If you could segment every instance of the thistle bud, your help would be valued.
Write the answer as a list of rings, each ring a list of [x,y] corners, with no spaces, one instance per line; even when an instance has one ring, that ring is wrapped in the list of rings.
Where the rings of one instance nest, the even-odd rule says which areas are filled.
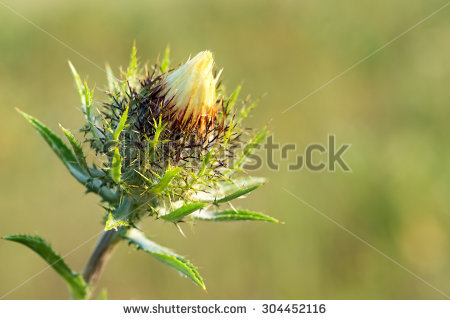
[[[199,53],[193,58],[189,59],[186,63],[171,73],[162,81],[161,90],[159,95],[163,100],[163,112],[167,117],[170,126],[175,129],[182,131],[190,131],[201,135],[206,133],[208,127],[213,124],[217,114],[218,108],[216,104],[216,85],[220,73],[214,78],[212,70],[214,65],[213,57],[211,51],[204,51]]]

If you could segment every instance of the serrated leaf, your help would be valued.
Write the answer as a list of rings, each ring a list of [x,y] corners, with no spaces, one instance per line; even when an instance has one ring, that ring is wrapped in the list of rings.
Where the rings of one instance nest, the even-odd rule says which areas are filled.
[[[170,48],[168,45],[165,50],[165,52],[163,58],[161,62],[160,68],[162,73],[164,73],[168,70],[170,63]]]
[[[54,252],[49,243],[48,243],[38,236],[16,235],[4,236],[3,239],[23,244],[35,252],[45,260],[66,282],[74,298],[79,299],[85,299],[88,294],[88,287],[81,275],[71,270],[60,256]]]
[[[195,266],[191,264],[188,260],[167,248],[163,247],[149,239],[141,232],[135,228],[131,228],[124,237],[132,244],[136,245],[137,248],[143,250],[156,258],[162,262],[174,268],[186,276],[190,279],[196,284],[204,290],[206,290],[205,285]]]
[[[60,127],[70,143],[75,154],[77,161],[82,168],[89,174],[89,168],[81,146],[76,140],[72,133],[69,131],[71,130],[65,129],[61,124]]]
[[[164,215],[161,216],[161,218],[167,221],[176,222],[180,221],[186,216],[194,212],[203,208],[208,205],[208,203],[200,202],[195,202],[197,203],[192,203],[184,205],[168,214]]]
[[[228,210],[212,212],[214,211],[204,211],[193,213],[190,217],[197,220],[216,221],[236,221],[240,220],[257,221],[263,221],[270,222],[279,223],[279,220],[264,214],[257,212],[250,211],[246,210],[233,210]]]
[[[89,176],[82,168],[79,164],[76,158],[72,152],[60,138],[49,129],[42,123],[30,115],[17,109],[18,112],[34,127],[64,164],[72,175],[80,182],[85,185],[88,180]]]
[[[164,175],[159,181],[158,183],[151,187],[150,192],[157,194],[159,194],[166,189],[169,184],[177,175],[182,169],[183,168],[178,167],[174,167],[174,168],[167,170]]]
[[[112,178],[114,182],[119,183],[121,182],[121,166],[122,168],[121,161],[121,157],[119,149],[119,147],[116,147],[114,151],[114,154],[112,160],[111,169],[111,178]]]
[[[86,187],[88,191],[93,192],[101,196],[104,200],[113,204],[118,202],[119,198],[116,192],[108,188],[103,186],[102,182],[98,179],[91,179],[89,175],[83,169],[78,162],[75,156],[72,152],[60,138],[37,119],[17,109],[17,110],[38,132],[44,139],[50,147],[67,168],[74,178]]]

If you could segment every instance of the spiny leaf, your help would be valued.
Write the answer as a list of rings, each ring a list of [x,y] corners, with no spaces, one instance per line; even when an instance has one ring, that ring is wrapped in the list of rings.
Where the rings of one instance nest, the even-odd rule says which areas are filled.
[[[137,51],[136,44],[137,43],[133,42],[132,52],[130,57],[130,61],[127,73],[127,77],[129,77],[136,74],[137,70]]]
[[[88,287],[81,275],[71,270],[60,256],[56,254],[48,243],[38,236],[16,235],[3,236],[3,239],[20,243],[26,246],[35,252],[45,260],[66,282],[74,298],[79,299],[85,299],[88,294]]]
[[[93,99],[93,91],[92,91],[88,88],[87,83],[82,81],[80,77],[72,63],[69,61],[69,65],[74,79],[75,85],[79,94],[82,105],[86,114],[86,116],[89,122],[93,123],[93,120],[91,112],[92,103]]]
[[[126,79],[132,86],[137,80],[137,70],[138,72],[137,53],[136,44],[137,43],[133,42],[132,53],[131,51],[130,62],[127,71]],[[125,81],[124,86],[128,85]]]
[[[117,141],[119,137],[121,132],[122,132],[126,125],[127,117],[128,119],[128,114],[129,106],[127,106],[125,110],[122,115],[121,114],[120,120],[113,134],[113,140],[115,140]]]
[[[85,172],[79,164],[76,158],[70,149],[63,143],[61,139],[43,124],[32,116],[25,113],[17,109],[17,110],[38,132],[45,140],[51,148],[56,154],[67,168],[72,175],[80,182],[85,185],[89,179],[89,175]]]
[[[155,133],[154,131],[154,136],[152,140],[149,140],[149,144],[148,148],[146,152],[146,159],[150,159],[150,156],[155,152],[156,148],[160,143],[164,142],[164,140],[162,141],[159,140],[160,136],[167,124],[168,123],[162,123],[162,117],[160,114],[158,121],[155,120],[157,119],[153,119],[154,123]]]
[[[112,214],[110,212],[108,218],[108,219],[105,224],[105,229],[103,230],[107,231],[112,229],[116,229],[122,226],[129,226],[129,223],[126,221],[120,220],[116,220]]]
[[[227,105],[227,109],[229,110],[234,107],[234,105],[236,102],[238,96],[242,88],[242,85],[239,85],[232,94],[228,100]]]
[[[61,125],[60,126],[60,127],[63,132],[66,136],[71,145],[73,150],[75,154],[75,156],[80,166],[88,173],[90,172],[89,169],[87,162],[82,149],[81,145],[78,144],[70,130],[66,129]]]
[[[119,143],[118,139],[119,137],[124,128],[125,128],[128,115],[129,106],[127,106],[125,110],[121,116],[118,124],[113,133],[113,140],[115,140],[117,144],[116,149],[115,147],[114,154],[112,159],[111,168],[111,176],[114,182],[119,183],[120,183],[121,179],[121,169],[122,165],[121,163],[122,161],[119,148],[120,141]]]
[[[162,73],[164,73],[168,70],[170,62],[170,48],[168,45],[165,50],[164,56],[161,62],[160,68]]]
[[[240,197],[248,193],[249,193],[258,188],[262,185],[261,184],[259,185],[253,186],[249,188],[243,189],[238,190],[222,198],[216,200],[212,203],[217,204],[227,202]]]
[[[136,245],[137,249],[141,249],[150,254],[162,262],[174,268],[192,280],[196,284],[204,290],[206,290],[205,285],[195,266],[191,264],[188,260],[181,256],[166,248],[161,246],[147,238],[145,236],[143,233],[134,228],[131,228],[124,237],[132,244]]]
[[[78,162],[76,157],[61,139],[37,119],[17,109],[17,110],[39,133],[63,163],[75,179],[85,186],[88,190],[101,196],[106,201],[113,204],[118,202],[118,196],[116,192],[104,186],[99,179],[92,179],[83,169]]]
[[[115,229],[121,226],[128,226],[129,224],[128,219],[129,221],[130,216],[133,212],[133,202],[129,196],[125,196],[119,206],[111,213],[109,213],[108,219],[105,225],[105,231],[112,230],[110,229]]]
[[[200,202],[196,202],[198,203],[192,203],[185,205],[184,205],[168,214],[164,215],[161,216],[161,218],[167,221],[176,222],[180,221],[186,216],[192,213],[205,207],[209,203]]]
[[[118,88],[117,82],[117,78],[115,77],[113,72],[109,64],[106,64],[105,67],[107,77],[108,89],[111,92],[115,92]]]
[[[259,99],[256,100],[248,106],[242,108],[236,118],[236,123],[239,123],[248,116],[248,115],[254,108],[259,102]]]
[[[71,69],[77,90],[79,94],[85,117],[87,121],[89,130],[93,137],[91,142],[99,148],[101,147],[100,137],[101,139],[104,135],[97,129],[96,124],[96,120],[95,116],[92,111],[93,97],[94,91],[89,89],[86,81],[83,82],[80,77],[76,70],[69,60],[69,65]]]
[[[79,75],[76,70],[71,61],[68,61],[72,74],[74,79],[75,85],[79,94],[82,105],[85,106],[87,103],[86,98],[84,92],[84,86],[80,76]]]
[[[159,194],[166,189],[169,184],[176,175],[183,169],[179,167],[174,167],[174,168],[167,170],[164,175],[157,184],[153,186],[150,190],[150,192],[157,194]]]
[[[227,181],[217,183],[215,188],[207,188],[203,191],[198,191],[193,197],[198,201],[208,202],[213,203],[219,199],[229,196],[235,193],[243,190],[252,188],[256,186],[258,187],[262,185],[266,182],[266,178],[258,177],[244,176],[231,179],[231,178]]]
[[[194,213],[190,216],[193,219],[199,220],[216,221],[231,221],[242,220],[263,221],[270,222],[279,223],[279,220],[261,213],[245,210],[227,210],[223,211],[219,211],[215,212],[209,211],[202,211]]]
[[[121,181],[121,158],[119,148],[120,147],[116,147],[114,151],[114,154],[112,159],[111,170],[111,178],[115,181],[113,182],[120,183]]]
[[[210,165],[211,158],[213,154],[215,151],[216,146],[212,147],[204,157],[202,161],[202,164],[197,175],[198,177],[202,177],[205,173],[207,170],[209,163]]]

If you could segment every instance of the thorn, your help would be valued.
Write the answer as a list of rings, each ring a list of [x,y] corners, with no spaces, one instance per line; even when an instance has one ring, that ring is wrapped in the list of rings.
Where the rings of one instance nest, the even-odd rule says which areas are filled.
[[[231,202],[228,202],[228,203],[232,210],[236,212],[237,214],[238,212],[238,211],[233,205]]]
[[[175,224],[178,230],[182,235],[184,238],[187,238],[183,231],[177,222],[176,224]]]

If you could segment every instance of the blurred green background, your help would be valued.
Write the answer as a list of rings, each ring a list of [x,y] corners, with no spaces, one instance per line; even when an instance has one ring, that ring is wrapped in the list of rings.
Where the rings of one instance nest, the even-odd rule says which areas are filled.
[[[246,124],[251,127],[261,127],[270,120],[276,143],[296,143],[298,154],[310,143],[326,143],[329,132],[336,134],[338,144],[351,142],[352,146],[344,157],[353,172],[288,172],[287,165],[294,160],[295,154],[285,161],[275,152],[281,168],[276,172],[265,167],[252,174],[268,177],[269,183],[239,203],[243,207],[263,211],[284,221],[284,225],[258,223],[198,224],[195,228],[183,227],[188,238],[183,238],[172,225],[147,220],[143,228],[155,240],[187,256],[199,269],[208,287],[208,294],[148,255],[121,245],[107,266],[100,283],[113,299],[442,299],[443,295],[290,195],[285,189],[312,205],[373,246],[445,293],[450,295],[450,161],[450,107],[450,6],[445,9],[286,113],[281,112],[445,4],[443,0],[248,1],[42,1],[9,0],[3,2],[101,67],[108,61],[114,69],[127,64],[132,41],[136,41],[141,62],[153,62],[169,43],[174,64],[182,62],[190,55],[206,49],[213,51],[218,66],[224,68],[223,79],[230,90],[243,81],[243,93],[256,97],[268,93]],[[51,242],[58,253],[67,254],[101,230],[102,210],[94,195],[83,195],[83,187],[74,180],[44,142],[13,108],[17,107],[37,117],[58,133],[58,122],[71,129],[79,128],[83,121],[67,61],[71,60],[90,85],[95,85],[98,100],[107,81],[103,72],[0,4],[0,235],[19,233],[38,233]],[[0,241],[0,297],[47,266],[35,253],[17,244]],[[49,268],[14,291],[6,299],[62,299],[67,297],[65,283]],[[81,270],[95,242],[94,238],[70,254],[66,261],[76,270]]]

